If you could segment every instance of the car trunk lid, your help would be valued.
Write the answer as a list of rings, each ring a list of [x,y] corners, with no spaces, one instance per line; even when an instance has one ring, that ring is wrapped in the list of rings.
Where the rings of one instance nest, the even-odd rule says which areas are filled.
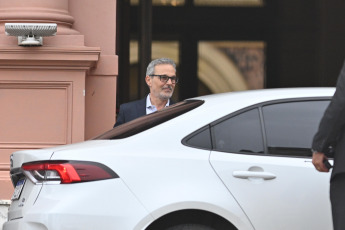
[[[24,150],[15,152],[11,156],[11,179],[14,186],[14,193],[11,199],[12,200],[11,205],[9,209],[8,215],[8,219],[11,220],[21,218],[23,217],[28,209],[35,204],[35,202],[41,190],[43,185],[42,183],[38,184],[33,183],[29,178],[27,178],[21,169],[22,164],[28,162],[50,160],[54,153],[60,151],[77,148],[86,148],[100,144],[108,141],[87,141],[74,144],[59,146],[51,148],[31,150]]]

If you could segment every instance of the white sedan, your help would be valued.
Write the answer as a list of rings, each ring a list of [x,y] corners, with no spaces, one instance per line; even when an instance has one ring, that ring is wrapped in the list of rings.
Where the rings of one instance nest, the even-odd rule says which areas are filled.
[[[323,230],[332,229],[329,195],[329,173],[318,173],[311,163],[311,142],[323,114],[334,92],[334,88],[299,88],[295,89],[272,89],[237,92],[213,95],[189,99],[162,110],[117,127],[89,141],[46,149],[17,151],[11,157],[11,178],[15,188],[8,214],[8,221],[3,225],[3,230],[70,230],[112,229],[121,230],[286,230]]]

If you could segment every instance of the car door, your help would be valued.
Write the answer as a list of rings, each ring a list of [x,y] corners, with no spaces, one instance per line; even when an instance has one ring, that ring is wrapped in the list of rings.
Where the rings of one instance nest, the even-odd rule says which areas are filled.
[[[329,197],[329,183],[330,173],[320,173],[315,170],[311,162],[311,153],[310,148],[313,136],[317,130],[318,124],[329,102],[325,100],[309,100],[311,101],[276,102],[272,104],[261,105],[230,116],[212,124],[211,129],[213,150],[210,157],[210,161],[213,168],[230,192],[235,198],[246,214],[256,230],[304,230],[308,229],[319,230],[332,229],[331,212]]]

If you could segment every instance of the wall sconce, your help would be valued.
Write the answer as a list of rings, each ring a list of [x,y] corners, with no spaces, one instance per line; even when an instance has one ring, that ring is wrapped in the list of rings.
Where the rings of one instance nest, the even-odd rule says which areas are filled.
[[[5,23],[5,31],[6,35],[11,36],[17,36],[18,38],[18,45],[23,46],[42,46],[43,44],[43,37],[48,36],[52,36],[56,35],[57,29],[57,24],[53,23]]]

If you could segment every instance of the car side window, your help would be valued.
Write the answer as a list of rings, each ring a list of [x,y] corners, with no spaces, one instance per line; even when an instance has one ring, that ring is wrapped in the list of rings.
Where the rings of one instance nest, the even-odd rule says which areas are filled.
[[[235,153],[263,153],[264,151],[263,139],[260,118],[258,109],[253,109],[229,118],[226,120],[216,124],[212,127],[214,142],[214,150]]]
[[[317,132],[318,125],[329,102],[327,99],[323,101],[309,101],[291,102],[269,105],[262,107],[265,130],[267,141],[267,146],[268,154],[278,155],[301,156],[311,156],[310,148],[314,134]]]
[[[212,148],[210,130],[208,126],[201,131],[200,131],[196,134],[186,138],[184,141],[184,142],[186,145],[194,147],[203,149],[207,149],[211,150]]]

